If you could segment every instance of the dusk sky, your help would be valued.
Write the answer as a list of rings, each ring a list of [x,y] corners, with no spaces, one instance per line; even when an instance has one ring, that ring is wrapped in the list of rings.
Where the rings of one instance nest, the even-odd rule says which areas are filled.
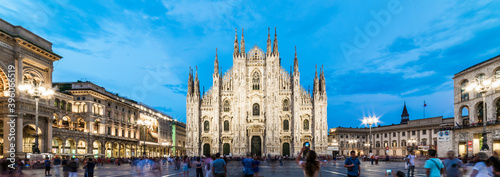
[[[281,65],[288,71],[293,64],[294,48],[297,45],[301,83],[305,89],[313,85],[315,65],[324,65],[328,98],[328,127],[348,126],[360,127],[362,116],[379,115],[383,125],[399,123],[404,101],[406,101],[411,120],[423,118],[423,101],[427,103],[425,117],[441,116],[453,117],[453,75],[468,67],[500,54],[500,1],[494,1],[259,1],[186,1],[100,1],[96,0],[82,1],[35,1],[17,0],[1,2],[0,17],[14,25],[20,25],[53,43],[53,51],[64,57],[54,64],[53,82],[73,82],[79,80],[87,80],[104,87],[108,90],[154,107],[185,123],[186,117],[185,105],[189,67],[198,66],[200,85],[207,90],[211,85],[216,47],[223,72],[232,66],[234,30],[244,28],[247,50],[256,44],[262,48],[266,45],[268,27],[277,29]]]

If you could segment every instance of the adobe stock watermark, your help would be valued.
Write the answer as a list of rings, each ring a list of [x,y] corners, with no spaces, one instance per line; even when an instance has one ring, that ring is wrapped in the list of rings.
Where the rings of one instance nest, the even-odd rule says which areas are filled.
[[[157,88],[163,82],[164,74],[162,74],[163,69],[165,69],[165,65],[158,64],[147,70],[147,74],[142,78],[142,80],[141,84],[137,85],[132,89],[132,93],[130,95],[136,98],[141,102],[146,99],[149,92]]]
[[[9,83],[8,84],[9,89],[8,90],[9,95],[8,100],[8,114],[7,116],[10,120],[6,123],[10,125],[9,126],[8,142],[3,145],[8,147],[7,153],[8,155],[6,159],[11,163],[7,166],[12,169],[15,169],[16,161],[15,162],[16,142],[15,143],[16,139],[15,140],[16,132],[16,123],[17,115],[15,109],[16,108],[15,103],[16,90],[15,86],[16,80],[15,75],[16,71],[14,65],[9,65],[8,68],[8,75],[7,73]]]
[[[364,30],[360,29],[358,26],[354,27],[355,35],[353,39],[352,43],[344,42],[340,43],[340,48],[347,62],[350,62],[353,54],[357,54],[361,53],[361,49],[363,49],[370,44],[372,39],[380,34],[383,27],[387,27],[392,21],[392,16],[400,13],[403,11],[403,7],[401,5],[399,0],[392,0],[387,3],[387,9],[379,10],[381,11],[376,12],[372,10],[370,13],[373,18],[374,19],[368,22],[364,25]]]

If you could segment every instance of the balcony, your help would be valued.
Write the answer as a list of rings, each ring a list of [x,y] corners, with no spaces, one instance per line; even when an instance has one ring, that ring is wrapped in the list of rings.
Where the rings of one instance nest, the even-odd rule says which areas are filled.
[[[472,123],[459,126],[459,127],[455,125],[454,129],[464,129],[468,128],[483,127],[483,122],[480,122],[476,123]],[[494,121],[490,121],[486,123],[486,126],[493,125],[500,125],[500,120],[492,120]]]

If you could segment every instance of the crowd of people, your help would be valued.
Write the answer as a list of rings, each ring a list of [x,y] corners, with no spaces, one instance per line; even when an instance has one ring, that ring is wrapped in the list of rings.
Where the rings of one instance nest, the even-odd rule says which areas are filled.
[[[318,177],[321,172],[321,167],[333,160],[333,166],[338,158],[344,161],[344,166],[347,177],[356,177],[361,176],[361,161],[371,159],[371,165],[377,165],[378,160],[377,156],[371,156],[368,159],[366,156],[358,157],[355,151],[350,151],[350,156],[342,157],[337,156],[323,157],[318,156],[313,150],[303,147],[301,151],[293,158],[286,156],[264,156],[228,157],[218,153],[208,157],[161,157],[151,158],[142,157],[122,158],[71,158],[68,156],[60,156],[50,159],[48,157],[42,160],[32,161],[28,159],[16,159],[15,170],[8,167],[10,162],[5,159],[0,159],[0,167],[2,170],[2,174],[9,173],[18,173],[22,174],[24,169],[40,168],[44,167],[46,176],[67,177],[77,177],[80,170],[84,170],[84,177],[93,177],[95,169],[103,166],[106,164],[119,166],[125,163],[129,163],[132,170],[135,170],[137,176],[143,176],[145,171],[149,170],[156,176],[161,176],[163,167],[169,165],[186,177],[190,176],[189,172],[190,168],[194,168],[196,177],[227,177],[227,165],[228,161],[237,161],[243,167],[242,172],[245,177],[258,177],[261,163],[265,163],[272,168],[283,165],[289,159],[295,159],[296,164],[302,169],[305,177]],[[480,152],[471,158],[464,158],[455,156],[455,152],[451,151],[447,152],[447,158],[443,159],[437,158],[437,150],[430,149],[424,165],[419,168],[425,168],[425,176],[432,177],[438,177],[442,176],[453,177],[462,177],[470,170],[470,177],[500,177],[500,168],[499,151],[493,152],[493,156],[489,157],[484,153]],[[416,157],[414,152],[410,152],[410,154],[404,158],[405,168],[405,172],[388,169],[386,173],[386,177],[411,177],[415,176]]]
[[[442,176],[453,177],[462,177],[466,174],[468,170],[467,166],[471,166],[471,172],[470,177],[500,177],[500,168],[499,151],[495,151],[491,157],[488,157],[486,153],[480,152],[471,158],[463,158],[459,156],[455,156],[455,151],[447,151],[447,158],[443,159],[437,158],[437,151],[433,149],[428,151],[428,158],[425,162],[424,166],[425,170],[425,175],[429,177],[438,177]],[[415,174],[415,161],[416,157],[414,152],[410,152],[410,154],[406,157],[405,162],[405,167],[407,170],[407,177],[413,177]]]

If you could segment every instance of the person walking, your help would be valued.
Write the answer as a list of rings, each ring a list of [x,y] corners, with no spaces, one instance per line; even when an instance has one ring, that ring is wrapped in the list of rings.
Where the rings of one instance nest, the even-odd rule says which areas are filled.
[[[193,163],[194,167],[195,165],[196,171],[196,177],[203,177],[203,165],[201,161],[201,158],[199,157],[197,157],[196,162]]]
[[[372,153],[371,158],[371,165],[374,165],[374,155]]]
[[[45,170],[45,176],[51,176],[50,172],[51,166],[51,162],[49,158],[50,157],[46,157],[44,162]]]
[[[186,155],[183,160],[183,174],[184,174],[183,176],[189,177],[189,171],[190,161],[188,157]]]
[[[64,157],[64,158],[61,163],[63,170],[63,177],[69,177],[69,173],[70,169],[68,166],[69,162],[68,157]]]
[[[251,156],[247,154],[246,158],[242,160],[242,164],[244,168],[244,173],[245,177],[253,177],[254,171],[254,160],[250,157]]]
[[[301,150],[297,156],[296,161],[296,162],[302,169],[305,177],[318,177],[318,176],[320,172],[320,168],[321,162],[320,163],[317,159],[317,154],[312,150],[308,150],[305,161],[302,161],[302,157],[304,150],[308,149],[304,146]]]
[[[67,166],[68,166],[69,170],[69,177],[77,177],[78,168],[78,164],[75,159],[76,158],[71,158],[71,161],[69,162]]]
[[[60,177],[60,170],[61,162],[62,162],[59,156],[57,156],[54,160],[54,165],[55,177]]]
[[[406,163],[408,164],[408,169],[407,173],[408,177],[414,177],[415,163],[415,153],[414,151],[410,151],[410,153],[406,159]]]
[[[226,177],[227,175],[227,169],[226,162],[221,158],[220,153],[217,153],[216,155],[217,159],[213,161],[212,167],[212,171],[213,177]]]
[[[375,155],[375,165],[378,165],[379,159],[378,155]]]
[[[493,173],[492,168],[489,167],[490,165],[488,161],[489,161],[487,154],[483,152],[479,152],[475,158],[476,162],[476,163],[474,166],[471,174],[470,177],[492,177],[493,175]]]
[[[253,164],[254,168],[254,177],[259,177],[259,168],[260,162],[257,156],[256,158],[255,156],[254,161],[254,166]]]
[[[424,167],[426,170],[426,176],[429,177],[440,177],[440,176],[445,174],[444,166],[441,160],[437,158],[437,151],[433,149],[429,149],[431,150],[428,150],[429,158],[425,163]]]
[[[89,158],[87,163],[86,165],[87,177],[93,177],[94,175],[94,169],[96,165],[93,160],[92,158]]]
[[[205,175],[206,173],[205,177],[213,177],[213,174],[211,168],[212,170],[212,166],[213,160],[216,158],[213,155],[208,157],[204,160]]]
[[[347,176],[350,177],[356,177],[360,176],[361,170],[360,166],[360,162],[358,158],[356,157],[356,153],[355,151],[351,151],[350,153],[350,157],[346,159],[344,163],[344,167],[347,168]]]
[[[448,151],[447,154],[448,159],[443,160],[444,167],[447,175],[447,177],[460,177],[464,176],[461,174],[467,174],[465,166],[460,159],[456,158],[455,159],[455,155],[454,151]],[[461,167],[463,171],[463,173],[460,170]]]
[[[492,168],[493,176],[496,177],[500,177],[500,161],[499,156],[500,150],[497,150],[493,152],[493,156],[492,156],[489,158],[492,163]]]

